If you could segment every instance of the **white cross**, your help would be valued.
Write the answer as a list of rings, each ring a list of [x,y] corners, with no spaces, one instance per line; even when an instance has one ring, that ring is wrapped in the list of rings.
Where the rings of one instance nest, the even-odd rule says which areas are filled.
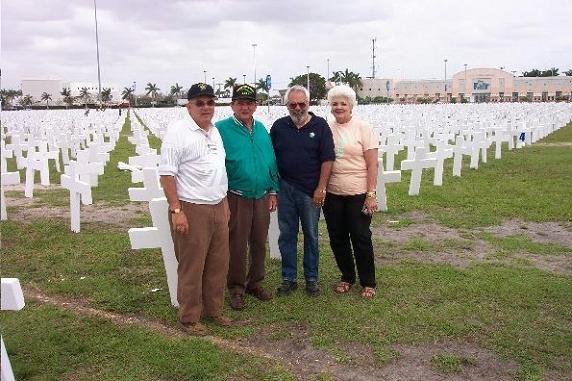
[[[143,168],[143,187],[139,188],[130,188],[128,189],[130,201],[150,201],[151,199],[163,197],[164,195],[163,189],[160,184],[159,179],[158,171],[156,167],[150,167],[146,168]]]
[[[160,159],[160,155],[154,154],[145,154],[147,155],[133,156],[128,158],[128,164],[133,166],[150,167],[156,167],[159,165]]]
[[[28,151],[28,155],[26,159],[26,172],[25,193],[25,197],[33,198],[34,181],[35,175],[35,171],[39,171],[40,173],[41,184],[45,186],[50,186],[49,173],[49,168],[48,163],[49,155],[45,152],[36,152],[34,147],[30,147]]]
[[[21,141],[19,135],[12,135],[11,138],[11,143],[6,145],[6,148],[12,151],[17,161],[17,168],[22,170],[25,166],[25,162],[22,160],[23,156],[22,151],[24,150],[25,146]]]
[[[90,184],[90,186],[94,187],[98,186],[98,175],[104,175],[104,164],[100,162],[92,161],[90,159],[90,152],[86,150],[81,150],[76,153],[76,173],[79,174],[79,179],[84,182]]]
[[[20,173],[17,171],[13,172],[2,172],[0,175],[0,220],[7,220],[6,202],[5,198],[4,189],[4,185],[12,185],[20,183]]]
[[[386,165],[385,169],[388,171],[394,171],[394,160],[396,153],[397,155],[402,148],[403,150],[403,145],[399,144],[399,135],[394,134],[388,136],[387,141],[387,145],[381,150],[386,152]]]
[[[1,310],[20,311],[25,305],[23,294],[19,280],[16,278],[1,278]],[[0,354],[1,360],[1,370],[0,372],[2,381],[13,381],[15,380],[12,369],[3,339],[0,336],[1,346]]]
[[[398,170],[394,171],[385,171],[383,167],[383,159],[378,157],[378,177],[376,191],[379,204],[379,211],[388,211],[387,200],[386,184],[388,183],[401,182],[401,171]]]
[[[405,160],[401,162],[401,170],[412,170],[409,191],[409,195],[411,196],[419,194],[421,178],[422,174],[422,170],[428,168],[435,168],[437,160],[434,158],[426,158],[426,152],[424,147],[418,147],[414,152],[412,160]]]
[[[0,139],[0,172],[3,173],[7,172],[7,158],[12,158],[13,156],[13,151],[7,148],[3,139]]]
[[[437,150],[433,152],[427,153],[426,158],[436,158],[436,164],[434,173],[434,177],[433,186],[442,186],[443,182],[443,173],[444,163],[445,159],[451,158],[453,155],[453,149],[449,145],[447,141],[439,141],[435,142]]]
[[[70,205],[71,227],[72,232],[80,233],[80,200],[84,205],[88,205],[92,204],[92,197],[90,184],[79,179],[79,174],[76,167],[77,163],[72,160],[67,168],[66,174],[61,175],[60,181],[63,188],[70,190]]]
[[[167,280],[171,302],[173,306],[178,307],[177,294],[177,286],[178,282],[177,273],[178,262],[175,255],[173,242],[170,231],[168,205],[166,197],[152,199],[149,203],[149,206],[153,227],[139,228],[132,228],[128,230],[130,240],[132,249],[138,249],[159,248],[161,249]]]
[[[461,172],[462,166],[463,155],[470,155],[472,151],[472,148],[465,145],[465,138],[461,135],[457,135],[455,146],[453,146],[454,157],[453,162],[453,176],[461,176]]]

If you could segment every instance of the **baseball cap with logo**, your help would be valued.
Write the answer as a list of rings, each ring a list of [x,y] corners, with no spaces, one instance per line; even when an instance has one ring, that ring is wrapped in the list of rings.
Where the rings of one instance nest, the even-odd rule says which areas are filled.
[[[240,99],[255,101],[256,101],[256,91],[254,87],[248,84],[242,84],[234,87],[233,91],[232,100],[233,101]]]
[[[196,83],[198,84],[193,84],[189,90],[188,91],[187,96],[188,100],[201,96],[213,97],[214,98],[215,96],[213,88],[209,85],[204,83]]]

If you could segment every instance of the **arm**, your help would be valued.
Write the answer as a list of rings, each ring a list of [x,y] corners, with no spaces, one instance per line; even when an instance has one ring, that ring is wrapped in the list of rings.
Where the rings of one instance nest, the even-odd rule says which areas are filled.
[[[173,230],[183,234],[187,234],[189,227],[188,221],[185,214],[182,210],[182,206],[178,199],[175,180],[174,176],[166,175],[160,175],[160,182],[162,186],[169,205],[169,214],[173,224]],[[176,209],[181,209],[180,213],[172,213],[172,211]]]
[[[323,204],[326,194],[326,189],[331,173],[333,165],[333,161],[326,161],[321,164],[320,176],[318,185],[314,192],[313,201],[316,206],[320,206]]]
[[[378,164],[378,148],[374,149],[369,149],[364,152],[364,157],[366,162],[367,172],[367,192],[375,192],[377,186]],[[366,197],[364,204],[364,207],[370,215],[374,213],[377,209],[377,202],[376,197]]]

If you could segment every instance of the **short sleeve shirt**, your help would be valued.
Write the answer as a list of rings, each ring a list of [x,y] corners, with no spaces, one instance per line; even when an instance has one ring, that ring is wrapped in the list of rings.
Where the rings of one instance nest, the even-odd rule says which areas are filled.
[[[367,150],[379,148],[379,142],[375,133],[371,127],[367,122],[354,118],[347,123],[343,124],[338,124],[335,120],[330,122],[330,127],[332,131],[335,147],[336,158],[333,165],[332,172],[327,189],[331,193],[339,195],[353,195],[367,193],[367,167],[364,154]]]
[[[217,128],[213,126],[207,132],[202,129],[189,117],[176,121],[169,126],[163,140],[161,148],[161,159],[158,171],[159,175],[170,175],[175,177],[178,198],[183,201],[199,204],[217,204],[225,198],[228,188],[228,180],[225,165],[225,153],[223,143]]]

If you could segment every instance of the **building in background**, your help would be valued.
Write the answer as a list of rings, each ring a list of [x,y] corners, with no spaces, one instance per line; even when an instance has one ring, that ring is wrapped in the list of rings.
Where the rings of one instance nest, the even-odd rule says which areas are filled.
[[[476,68],[462,71],[453,75],[452,79],[442,80],[408,80],[386,79],[362,79],[362,85],[356,93],[362,98],[388,97],[399,103],[436,102],[459,102],[463,99],[469,102],[503,102],[572,100],[572,76],[540,77],[514,77],[512,73],[497,68]]]
[[[40,102],[43,92],[51,95],[51,104],[56,105],[63,105],[63,97],[61,93],[64,88],[68,88],[71,92],[71,96],[78,99],[77,103],[82,103],[79,98],[82,93],[82,89],[86,88],[89,95],[89,103],[96,103],[99,90],[97,82],[68,82],[55,78],[44,78],[40,79],[26,79],[21,81],[22,96],[31,95],[35,103]],[[107,88],[111,89],[111,101],[114,102],[121,100],[121,94],[120,89],[117,85],[108,83],[102,83],[102,91]]]

